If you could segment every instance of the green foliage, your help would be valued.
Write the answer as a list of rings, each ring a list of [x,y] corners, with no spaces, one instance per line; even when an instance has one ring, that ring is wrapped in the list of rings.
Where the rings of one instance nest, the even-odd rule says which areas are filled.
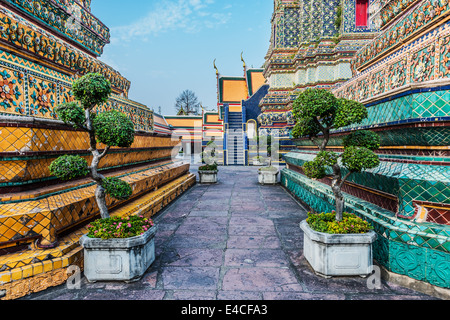
[[[331,213],[313,214],[309,213],[307,221],[308,225],[314,230],[318,232],[326,233],[331,234],[363,234],[368,232],[374,228],[366,221],[354,215],[347,213],[343,213],[343,221],[335,221],[335,212]]]
[[[368,112],[366,107],[362,104],[356,101],[345,99],[339,99],[338,107],[336,111],[336,116],[333,125],[334,129],[342,128],[354,124],[358,124],[368,117]]]
[[[303,170],[306,176],[311,179],[318,179],[318,180],[323,178],[327,176],[326,171],[324,164],[323,166],[323,162],[316,158],[315,160],[307,162],[303,165]]]
[[[314,137],[318,135],[321,131],[321,129],[317,123],[315,122],[313,118],[306,118],[308,119],[299,118],[296,123],[291,133],[294,138],[308,137]]]
[[[202,162],[208,165],[212,165],[217,164],[217,161],[218,159],[216,151],[217,145],[214,140],[212,140],[207,143],[207,147],[205,149],[201,154]]]
[[[338,163],[339,155],[333,152],[323,151],[319,153],[313,161],[306,162],[303,166],[304,174],[311,179],[321,179],[327,176],[326,170],[326,166],[332,166]]]
[[[86,120],[85,112],[81,106],[75,102],[71,102],[69,103],[65,103],[55,108],[55,111],[59,119],[68,124],[72,124],[73,126],[81,128],[85,124]]]
[[[332,166],[338,163],[338,161],[339,155],[333,152],[326,151],[322,151],[318,153],[316,159],[322,163],[322,165],[327,166]]]
[[[133,122],[124,114],[120,112],[114,110],[112,111],[104,112],[97,115],[93,121],[93,125],[98,141],[108,146],[113,146],[125,148],[129,148],[133,144],[134,140],[135,131]]]
[[[263,167],[259,169],[259,171],[264,172],[273,172],[275,173],[279,171],[276,167],[272,166],[266,166],[268,167]]]
[[[51,174],[64,181],[66,181],[81,177],[86,177],[89,173],[88,164],[86,160],[78,156],[64,155],[53,161],[49,167]]]
[[[126,200],[130,198],[133,192],[133,191],[130,185],[126,182],[120,179],[113,177],[111,178],[106,178],[102,181],[102,185],[105,189],[107,194],[108,194],[112,197],[118,200]]]
[[[339,6],[338,6],[336,11],[337,11],[336,17],[334,25],[335,25],[335,29],[337,30],[338,34],[339,34],[342,23],[342,19],[343,13],[342,5],[341,5]]]
[[[199,167],[198,171],[217,171],[218,169],[218,165],[214,163],[215,164],[209,164]]]
[[[150,219],[145,218],[142,216],[133,216],[125,218],[119,217],[114,217],[106,219],[99,219],[92,223],[88,227],[88,232],[87,236],[91,238],[95,238],[104,240],[113,239],[122,239],[129,238],[142,235],[143,234],[154,226],[154,222]]]
[[[102,75],[97,73],[90,73],[73,82],[72,89],[75,99],[81,102],[82,106],[86,109],[90,109],[97,105],[107,102],[108,99],[112,91],[110,82]]]
[[[294,102],[293,107],[293,113],[297,121],[301,123],[302,126],[310,125],[313,120],[316,119],[320,122],[323,127],[329,127],[333,124],[339,104],[339,100],[329,91],[324,89],[315,89],[307,89],[300,94]]]
[[[381,142],[379,135],[372,131],[358,131],[349,135],[344,138],[344,147],[348,147],[352,146],[359,147],[364,147],[370,150],[376,150],[380,148]]]
[[[342,163],[349,171],[354,172],[361,172],[361,171],[378,167],[380,163],[379,157],[372,151],[366,148],[362,147],[355,147],[347,147],[344,152],[342,156]]]

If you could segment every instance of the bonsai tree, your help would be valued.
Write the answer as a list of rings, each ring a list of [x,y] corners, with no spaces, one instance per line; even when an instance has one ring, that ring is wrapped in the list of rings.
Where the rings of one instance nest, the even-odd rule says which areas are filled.
[[[293,112],[297,122],[292,132],[293,138],[308,137],[319,148],[319,152],[314,160],[304,164],[303,169],[306,176],[312,179],[321,179],[330,176],[332,181],[331,186],[336,201],[336,221],[343,221],[344,200],[342,187],[351,174],[378,167],[380,161],[374,151],[380,148],[380,137],[372,131],[356,131],[344,138],[344,150],[340,154],[327,150],[331,131],[354,124],[359,124],[369,115],[364,105],[358,102],[342,98],[338,99],[329,91],[322,89],[307,89],[298,96],[294,103]],[[348,172],[343,176],[343,169]]]
[[[57,107],[55,111],[59,119],[72,126],[84,130],[89,134],[90,148],[93,157],[90,167],[85,159],[79,156],[65,155],[52,162],[49,168],[52,174],[62,180],[66,181],[82,177],[90,176],[97,185],[95,197],[102,218],[106,219],[110,217],[106,202],[106,194],[118,200],[127,200],[132,194],[132,187],[127,183],[117,178],[105,178],[98,170],[100,161],[106,156],[111,147],[129,148],[133,144],[135,132],[133,123],[126,115],[117,111],[108,111],[97,114],[93,111],[96,106],[106,102],[111,94],[111,83],[100,74],[91,73],[74,82],[72,88],[74,96],[77,101],[63,104]],[[106,145],[103,150],[98,150],[98,142]]]
[[[199,170],[216,171],[218,166],[217,167],[218,159],[216,150],[217,146],[217,145],[215,141],[215,137],[213,137],[211,141],[208,142],[206,147],[204,151],[203,151],[201,155],[202,159],[202,163],[206,164],[205,165],[200,167]]]
[[[273,161],[280,160],[280,155],[275,151],[279,150],[279,144],[274,144],[273,141],[274,140],[273,136],[269,134],[267,135],[259,135],[259,133],[254,137],[254,141],[256,144],[256,149],[257,153],[256,160],[268,160],[268,166],[271,167]]]

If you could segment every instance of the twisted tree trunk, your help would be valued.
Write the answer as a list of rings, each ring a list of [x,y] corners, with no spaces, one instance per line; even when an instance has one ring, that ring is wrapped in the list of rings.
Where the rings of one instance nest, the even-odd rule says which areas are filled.
[[[102,154],[97,150],[97,143],[95,135],[95,131],[93,127],[90,115],[91,112],[90,109],[86,109],[85,113],[86,117],[86,127],[88,131],[90,140],[90,147],[89,151],[93,154],[93,159],[90,167],[89,167],[91,174],[91,178],[96,182],[97,186],[95,193],[96,202],[98,206],[100,214],[103,219],[106,219],[110,217],[109,211],[107,207],[106,200],[106,191],[102,184],[105,177],[98,172],[98,166],[102,158],[106,155],[109,150],[107,146]]]
[[[331,185],[333,193],[335,197],[336,207],[336,220],[338,221],[342,221],[343,219],[343,214],[345,201],[343,196],[342,189],[343,182],[342,179],[341,170],[338,164],[337,164],[333,166],[332,185]]]

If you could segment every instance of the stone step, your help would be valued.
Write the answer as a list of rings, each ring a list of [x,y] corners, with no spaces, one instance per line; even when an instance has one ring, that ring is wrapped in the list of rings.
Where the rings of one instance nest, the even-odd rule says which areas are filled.
[[[0,248],[11,247],[12,243],[21,243],[34,242],[37,238],[42,238],[42,244],[51,244],[55,242],[59,234],[80,224],[98,215],[98,208],[94,196],[96,185],[90,180],[86,180],[84,185],[80,185],[74,188],[69,185],[66,190],[61,190],[53,194],[49,193],[45,196],[18,202],[0,203]],[[117,176],[130,184],[134,190],[132,198],[137,198],[143,193],[153,190],[186,173],[189,169],[189,165],[182,162],[166,162],[161,165],[153,165],[126,171],[128,172],[106,174],[107,177]],[[108,196],[107,205],[113,209],[126,201],[115,200]]]
[[[56,248],[48,249],[38,249],[31,245],[28,250],[8,254],[0,256],[0,290],[6,290],[5,300],[18,299],[28,294],[45,290],[49,287],[61,285],[66,282],[68,276],[67,269],[70,266],[76,265],[82,268],[83,254],[83,249],[79,243],[80,238],[87,233],[87,227],[84,226],[61,237]],[[110,212],[111,216],[116,216],[125,217],[133,215],[143,215],[148,218],[152,217],[190,188],[196,181],[196,176],[191,173],[187,173],[171,182],[158,189],[148,193],[117,209]],[[15,290],[18,286],[25,290]]]

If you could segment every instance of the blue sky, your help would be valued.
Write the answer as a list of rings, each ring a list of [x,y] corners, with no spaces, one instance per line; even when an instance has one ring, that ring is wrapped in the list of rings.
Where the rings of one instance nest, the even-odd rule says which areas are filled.
[[[273,10],[273,0],[97,0],[93,0],[91,12],[111,29],[111,43],[107,45],[100,59],[114,68],[133,83],[128,98],[144,104],[156,111],[161,105],[163,115],[173,115],[175,99],[185,88],[195,92],[205,109],[216,110],[217,96],[216,76],[213,67],[214,58],[221,74],[225,76],[243,76],[243,67],[240,58],[242,50],[248,67],[262,67],[269,46],[270,34],[270,21]]]

